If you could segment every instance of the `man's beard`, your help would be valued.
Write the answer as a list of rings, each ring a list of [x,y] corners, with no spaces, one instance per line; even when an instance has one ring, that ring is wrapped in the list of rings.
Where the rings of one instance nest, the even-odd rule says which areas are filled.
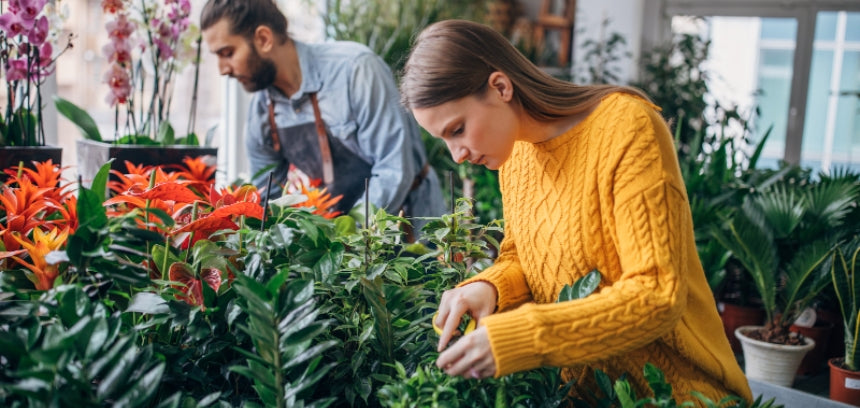
[[[247,82],[243,83],[245,90],[249,92],[254,92],[265,89],[272,85],[275,79],[277,70],[273,61],[269,59],[261,57],[252,43],[251,54],[248,61],[248,65],[250,74],[247,77]]]

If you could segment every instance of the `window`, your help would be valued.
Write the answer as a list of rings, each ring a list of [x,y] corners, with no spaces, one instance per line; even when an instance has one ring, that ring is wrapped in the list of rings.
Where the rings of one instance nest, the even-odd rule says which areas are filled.
[[[860,12],[818,12],[808,93],[808,99],[801,154],[801,164],[807,167],[829,169],[835,167],[850,167],[856,171],[860,169],[860,89]]]
[[[657,37],[642,39],[645,44],[663,42],[675,16],[702,16],[709,22],[708,35],[712,42],[711,67],[716,74],[711,88],[717,95],[744,106],[758,106],[761,112],[756,122],[758,133],[772,125],[773,131],[766,145],[761,164],[768,165],[782,159],[818,170],[829,171],[836,167],[847,167],[860,171],[860,49],[860,2],[849,0],[833,0],[824,5],[815,0],[787,0],[779,2],[764,0],[724,3],[705,0],[652,0],[653,4],[663,11],[665,17],[653,16],[642,25],[655,24],[659,29],[645,31]]]

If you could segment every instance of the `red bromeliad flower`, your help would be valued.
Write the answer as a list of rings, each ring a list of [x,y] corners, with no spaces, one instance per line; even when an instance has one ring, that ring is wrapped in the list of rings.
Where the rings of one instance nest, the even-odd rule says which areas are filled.
[[[108,186],[111,191],[120,194],[130,190],[135,190],[140,191],[146,189],[150,186],[151,181],[155,184],[170,182],[181,182],[181,175],[175,172],[164,172],[161,167],[138,165],[126,161],[127,174],[112,169],[110,173],[117,177],[120,181],[109,181]],[[183,182],[188,184],[188,181]]]
[[[55,226],[67,228],[73,233],[78,230],[79,222],[77,211],[77,197],[73,195],[70,195],[65,198],[62,205],[54,207],[61,218],[52,221]]]
[[[26,236],[37,226],[46,223],[45,218],[58,204],[49,197],[51,189],[38,187],[27,178],[21,178],[18,187],[5,187],[0,194],[0,204],[2,208],[0,212],[3,216],[0,225],[0,235],[6,250],[15,250],[20,248],[19,242],[12,238],[12,232]]]
[[[57,203],[61,203],[68,197],[72,196],[73,191],[69,190],[71,183],[63,183],[62,174],[62,169],[50,159],[44,162],[31,162],[36,170],[26,167],[20,168],[17,166],[2,170],[10,177],[6,182],[6,186],[22,185],[24,179],[26,179],[32,184],[41,188],[51,189],[46,193],[45,198],[49,199]]]
[[[176,173],[182,178],[189,181],[194,184],[202,185],[206,186],[214,184],[214,176],[216,169],[215,167],[208,164],[205,156],[194,157],[196,158],[187,157],[183,158],[183,165],[177,165],[178,170]]]

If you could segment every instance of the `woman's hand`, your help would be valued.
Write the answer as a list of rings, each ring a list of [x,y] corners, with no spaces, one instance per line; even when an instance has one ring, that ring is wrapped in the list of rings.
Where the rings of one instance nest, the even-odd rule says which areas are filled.
[[[491,377],[495,374],[496,368],[486,328],[482,326],[456,342],[449,348],[440,354],[436,362],[437,366],[451,376],[462,376],[466,378],[480,379]]]
[[[495,287],[488,282],[478,281],[463,286],[445,291],[441,298],[438,312],[434,324],[442,329],[437,351],[442,352],[446,347],[453,336],[457,332],[457,328],[463,315],[468,314],[479,324],[482,317],[492,314],[496,307],[497,293]]]

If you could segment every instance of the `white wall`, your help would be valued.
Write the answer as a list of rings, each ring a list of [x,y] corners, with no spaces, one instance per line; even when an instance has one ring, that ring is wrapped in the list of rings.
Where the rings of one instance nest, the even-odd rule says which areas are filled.
[[[581,45],[589,39],[600,41],[601,35],[607,38],[613,31],[623,35],[627,42],[626,51],[632,52],[632,58],[626,59],[619,65],[621,83],[627,83],[634,79],[637,74],[642,35],[643,14],[645,10],[645,2],[641,0],[578,0],[577,5],[576,26],[574,36],[574,68],[584,66],[581,59],[583,52]],[[610,18],[610,24],[602,34],[602,23],[605,18]]]

